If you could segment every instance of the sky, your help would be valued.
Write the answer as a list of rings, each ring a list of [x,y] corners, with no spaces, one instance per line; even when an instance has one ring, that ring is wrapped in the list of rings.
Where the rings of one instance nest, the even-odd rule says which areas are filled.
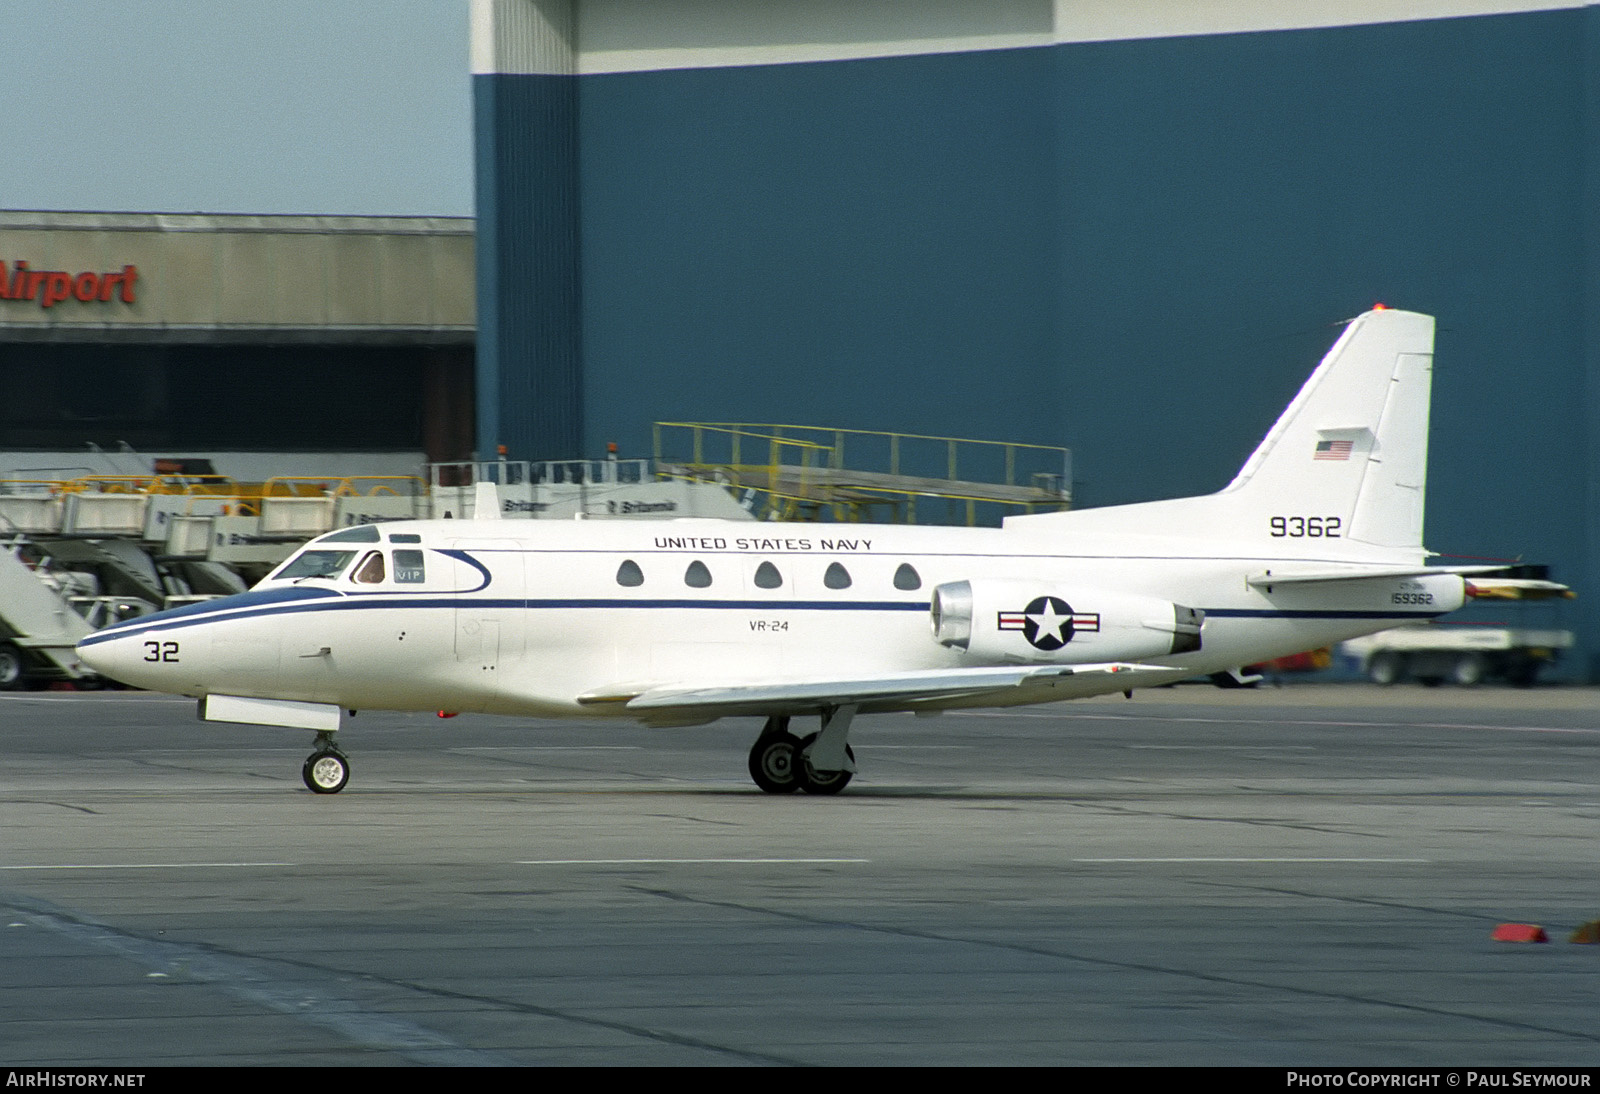
[[[0,0],[0,83],[9,90],[0,118],[0,209],[224,213],[466,216],[472,214],[472,125],[466,0]]]

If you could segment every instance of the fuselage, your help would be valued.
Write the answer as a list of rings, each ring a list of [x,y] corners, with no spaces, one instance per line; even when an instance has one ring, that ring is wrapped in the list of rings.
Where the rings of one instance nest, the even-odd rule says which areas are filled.
[[[641,715],[594,698],[656,686],[848,680],[878,675],[984,666],[1131,661],[1170,669],[1173,680],[1227,670],[1453,610],[1463,602],[1463,580],[1452,574],[1276,586],[1249,583],[1261,573],[1363,563],[1349,553],[1273,555],[1271,541],[1129,535],[1062,536],[1047,522],[994,529],[848,525],[765,525],[701,520],[630,523],[450,520],[359,526],[316,539],[249,592],[117,624],[84,639],[79,654],[97,671],[135,686],[191,696],[226,695],[312,702],[352,709],[475,711],[546,716]],[[946,616],[964,595],[966,639],[938,618],[942,589]],[[1123,690],[1108,676],[1101,691]],[[934,706],[965,705],[957,696]]]

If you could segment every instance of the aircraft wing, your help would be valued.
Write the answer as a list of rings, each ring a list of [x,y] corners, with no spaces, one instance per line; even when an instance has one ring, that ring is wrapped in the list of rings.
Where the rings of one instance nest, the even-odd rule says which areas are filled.
[[[1005,705],[1009,693],[1020,703],[1082,697],[1142,686],[1154,676],[1172,677],[1173,667],[1110,662],[1068,666],[992,667],[919,671],[868,677],[814,680],[736,682],[598,689],[577,698],[585,705],[615,703],[642,716],[694,711],[714,716],[745,714],[796,714],[853,704],[865,711],[904,710],[982,697],[984,703]]]

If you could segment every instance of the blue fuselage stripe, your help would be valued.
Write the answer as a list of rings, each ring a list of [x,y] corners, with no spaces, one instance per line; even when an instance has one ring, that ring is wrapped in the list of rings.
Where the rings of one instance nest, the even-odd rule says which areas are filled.
[[[776,611],[929,611],[929,602],[868,601],[782,601],[748,600],[709,601],[686,599],[659,600],[586,598],[572,599],[544,599],[456,597],[342,597],[333,602],[325,601],[227,609],[219,608],[210,615],[196,615],[186,606],[183,618],[149,617],[147,621],[131,620],[85,638],[79,644],[83,646],[181,627],[245,619],[312,612],[381,609],[444,609],[467,610],[504,609],[541,610],[632,609],[678,609]]]
[[[196,611],[200,604],[178,609],[180,617],[151,616],[147,621],[132,620],[86,637],[79,645],[90,646],[118,639],[208,623],[311,612],[394,609],[433,610],[442,609],[467,610],[510,609],[540,611],[605,609],[646,610],[734,610],[763,612],[826,611],[928,612],[930,603],[913,601],[813,601],[577,598],[559,599],[488,598],[450,596],[389,596],[349,596],[214,609],[213,615]],[[1206,618],[1292,619],[1409,620],[1433,617],[1443,613],[1381,610],[1216,609],[1205,609]]]

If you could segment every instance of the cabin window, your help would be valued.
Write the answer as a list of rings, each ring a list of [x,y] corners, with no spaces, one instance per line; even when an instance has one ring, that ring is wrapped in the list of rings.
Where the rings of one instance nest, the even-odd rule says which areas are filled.
[[[631,559],[622,562],[616,574],[616,581],[620,586],[629,587],[637,587],[642,585],[644,581],[644,576],[640,567]]]
[[[902,563],[895,572],[893,579],[893,584],[896,589],[906,591],[919,589],[922,584],[920,576],[914,567],[907,563]]]
[[[386,576],[384,558],[382,552],[375,552],[370,553],[365,557],[353,576],[353,580],[358,583],[369,584],[378,584],[383,582]]]
[[[687,568],[684,579],[687,585],[694,588],[706,588],[712,584],[712,576],[709,570],[702,561],[695,560]]]
[[[769,561],[763,561],[757,569],[754,576],[754,584],[760,589],[775,589],[782,586],[783,580],[780,571]]]
[[[307,550],[297,556],[281,570],[274,575],[276,579],[335,578],[346,568],[355,555],[355,551]]]
[[[832,562],[825,571],[824,580],[825,586],[830,589],[840,590],[849,588],[852,584],[852,580],[846,569],[839,562]]]
[[[397,583],[416,584],[425,582],[424,554],[419,550],[395,550],[394,555],[394,578]]]

